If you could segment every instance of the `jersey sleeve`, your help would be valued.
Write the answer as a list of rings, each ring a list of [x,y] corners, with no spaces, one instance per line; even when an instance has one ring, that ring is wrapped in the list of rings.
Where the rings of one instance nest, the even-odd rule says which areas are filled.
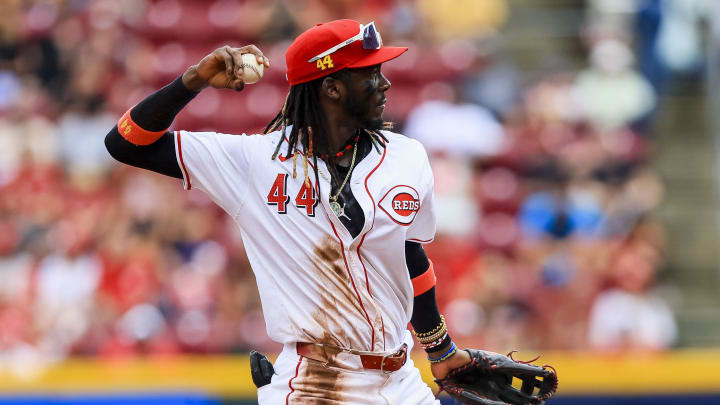
[[[421,243],[430,243],[434,239],[436,230],[436,218],[434,196],[434,178],[427,154],[422,146],[420,147],[424,158],[420,182],[422,184],[420,196],[420,207],[416,216],[413,222],[408,228],[406,235],[406,240]]]
[[[176,156],[183,178],[183,185],[186,190],[196,188],[201,190],[233,217],[243,205],[251,174],[255,145],[263,136],[233,135],[209,132],[174,131]]]

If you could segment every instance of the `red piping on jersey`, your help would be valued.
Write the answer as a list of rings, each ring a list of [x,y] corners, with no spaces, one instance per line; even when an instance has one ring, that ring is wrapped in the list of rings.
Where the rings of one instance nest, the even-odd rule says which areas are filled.
[[[180,131],[175,131],[176,135],[178,154],[182,171],[183,171],[187,185],[187,190],[190,190],[192,188],[190,178],[183,159],[181,142]]]
[[[343,256],[344,262],[346,269],[351,281],[352,285],[360,304],[362,310],[371,329],[372,334],[371,345],[371,350],[374,346],[374,338],[375,333],[373,325],[365,309],[361,298],[354,282],[354,279],[348,265],[344,249],[344,245],[341,238],[340,238],[332,221],[328,215],[328,219],[331,225],[333,231],[336,237],[340,243]]]
[[[364,242],[366,236],[374,226],[375,214],[376,213],[375,202],[370,192],[367,184],[369,179],[380,166],[383,162],[386,155],[386,146],[383,150],[383,154],[381,160],[371,172],[366,176],[365,183],[365,188],[368,195],[373,203],[373,218],[371,226],[368,230],[362,237],[357,249],[358,256],[364,271],[365,275],[368,294],[372,297],[372,293],[370,291],[369,281],[366,268],[360,252],[360,248]],[[385,348],[385,338],[384,321],[381,312],[381,327],[383,335],[383,351]],[[374,336],[374,329],[373,331],[373,338]]]
[[[294,388],[292,386],[292,381],[298,376],[299,372],[299,368],[303,359],[303,355],[300,355],[297,366],[296,367],[296,372],[294,376],[290,379],[288,384],[290,389],[290,391],[286,397],[286,405],[290,404],[289,403],[289,399],[290,395],[294,392]]]

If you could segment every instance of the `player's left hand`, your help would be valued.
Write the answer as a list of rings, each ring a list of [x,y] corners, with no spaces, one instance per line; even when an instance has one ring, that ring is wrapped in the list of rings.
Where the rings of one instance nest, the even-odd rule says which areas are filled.
[[[498,353],[469,349],[461,351],[468,355],[470,361],[459,367],[451,369],[444,377],[435,380],[441,390],[448,392],[451,396],[465,404],[478,405],[541,405],[555,394],[558,384],[557,374],[551,366],[537,366],[521,361],[514,360],[511,353],[507,356]],[[520,389],[513,387],[512,383],[514,378],[521,380],[522,384]],[[456,354],[448,360],[458,356]]]
[[[458,350],[455,355],[454,355],[448,359],[438,363],[431,363],[431,371],[433,375],[436,379],[444,379],[451,370],[468,364],[471,360],[469,353],[464,350]]]

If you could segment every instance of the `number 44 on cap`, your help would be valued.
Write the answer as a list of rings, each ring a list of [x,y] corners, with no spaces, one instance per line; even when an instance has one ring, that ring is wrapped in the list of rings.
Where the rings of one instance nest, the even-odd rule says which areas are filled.
[[[334,67],[333,61],[330,55],[326,55],[323,59],[318,59],[316,65],[317,68],[321,70],[325,70],[329,68],[331,68],[330,69]]]

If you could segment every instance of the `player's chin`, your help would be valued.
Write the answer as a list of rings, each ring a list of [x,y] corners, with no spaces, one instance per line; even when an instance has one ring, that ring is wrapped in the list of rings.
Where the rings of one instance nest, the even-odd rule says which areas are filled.
[[[366,120],[365,123],[364,127],[367,129],[372,130],[380,130],[385,128],[385,122],[381,115],[378,117],[374,117]]]

